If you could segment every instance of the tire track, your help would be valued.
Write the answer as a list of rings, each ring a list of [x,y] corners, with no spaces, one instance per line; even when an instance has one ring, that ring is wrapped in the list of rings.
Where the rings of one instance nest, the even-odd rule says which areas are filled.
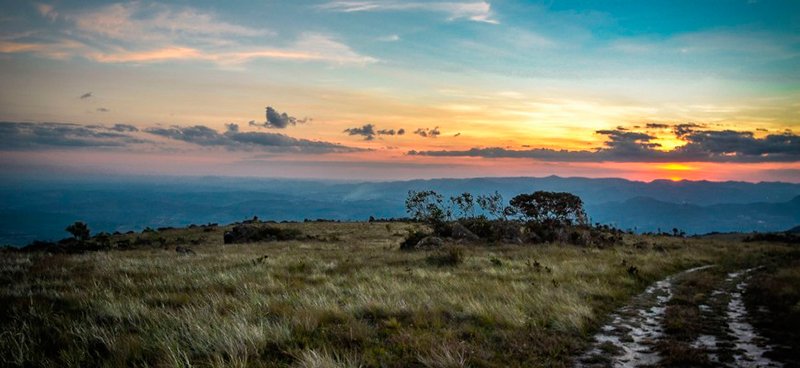
[[[683,275],[712,267],[708,265],[690,269],[668,277],[651,285],[642,293],[633,298],[631,303],[619,309],[611,315],[611,322],[602,327],[599,333],[594,336],[594,342],[586,352],[575,360],[575,367],[619,367],[626,368],[657,364],[662,359],[655,347],[655,343],[664,334],[662,324],[666,305],[672,297],[672,289],[675,279]]]

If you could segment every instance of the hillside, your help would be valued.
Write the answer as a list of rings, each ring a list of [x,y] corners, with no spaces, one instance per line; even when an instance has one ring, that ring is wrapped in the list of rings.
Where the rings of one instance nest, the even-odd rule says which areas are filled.
[[[211,222],[229,223],[256,215],[263,219],[298,221],[321,218],[348,221],[363,221],[372,216],[384,218],[405,216],[404,201],[409,190],[435,190],[447,196],[467,191],[475,194],[499,192],[508,200],[515,195],[540,190],[571,192],[581,197],[594,221],[615,224],[621,228],[648,231],[677,227],[690,233],[705,233],[715,231],[781,231],[798,224],[797,211],[792,212],[792,199],[800,195],[800,184],[772,183],[657,181],[646,183],[615,179],[551,178],[498,178],[448,179],[361,183],[223,178],[130,178],[126,177],[90,178],[68,181],[44,181],[9,179],[0,184],[0,244],[23,245],[37,239],[55,240],[65,236],[63,229],[76,220],[88,222],[98,231],[139,231],[147,227],[184,226]]]

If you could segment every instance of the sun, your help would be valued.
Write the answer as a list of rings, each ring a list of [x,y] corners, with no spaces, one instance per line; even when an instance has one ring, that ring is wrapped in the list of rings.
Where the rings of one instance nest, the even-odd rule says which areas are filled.
[[[692,171],[696,170],[696,168],[692,166],[686,164],[676,163],[666,163],[668,164],[658,165],[659,169],[670,171]]]

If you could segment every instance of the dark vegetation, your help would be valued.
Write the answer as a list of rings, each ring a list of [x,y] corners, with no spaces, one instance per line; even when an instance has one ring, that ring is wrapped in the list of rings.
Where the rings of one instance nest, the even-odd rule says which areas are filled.
[[[783,232],[761,233],[755,233],[747,236],[744,240],[746,242],[757,242],[759,241],[774,242],[796,244],[800,244],[800,233],[794,229],[787,231]]]
[[[254,223],[235,225],[230,231],[225,232],[223,239],[224,244],[235,244],[257,242],[296,240],[301,238],[303,234],[299,229],[286,229],[273,226],[265,226]]]
[[[406,200],[406,209],[412,219],[428,226],[430,233],[420,230],[410,233],[400,248],[406,250],[429,247],[439,242],[432,238],[449,238],[461,242],[477,242],[528,244],[555,243],[566,243],[584,246],[609,246],[621,240],[624,232],[611,226],[597,224],[593,227],[588,222],[588,217],[584,211],[582,199],[570,193],[540,191],[514,196],[506,206],[501,194],[497,192],[489,195],[474,196],[468,192],[446,199],[435,191],[410,191]]]

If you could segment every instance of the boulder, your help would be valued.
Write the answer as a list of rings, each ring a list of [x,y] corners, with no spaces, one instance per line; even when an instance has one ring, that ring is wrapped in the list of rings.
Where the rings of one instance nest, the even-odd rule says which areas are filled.
[[[192,255],[196,254],[193,250],[187,247],[181,246],[177,246],[175,250],[178,253],[184,255]]]
[[[459,223],[454,223],[451,227],[451,236],[453,239],[469,241],[476,241],[480,240],[480,238],[463,225]]]
[[[418,242],[415,247],[417,249],[429,249],[438,248],[444,245],[444,241],[440,238],[435,236],[427,236]]]

